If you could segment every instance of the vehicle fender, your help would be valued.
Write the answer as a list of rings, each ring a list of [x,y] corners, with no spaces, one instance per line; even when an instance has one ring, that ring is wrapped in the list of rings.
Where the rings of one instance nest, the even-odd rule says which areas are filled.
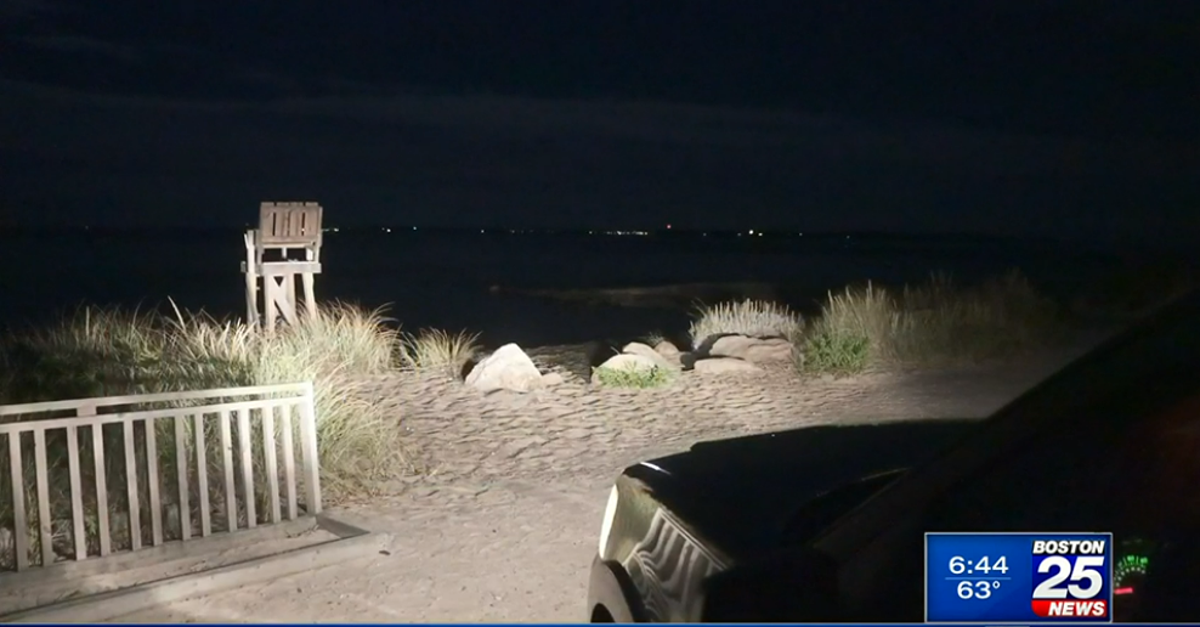
[[[589,618],[596,604],[603,604],[616,623],[646,622],[645,612],[632,581],[621,565],[615,562],[603,560],[597,556],[591,570],[589,586],[591,601],[588,608]]]

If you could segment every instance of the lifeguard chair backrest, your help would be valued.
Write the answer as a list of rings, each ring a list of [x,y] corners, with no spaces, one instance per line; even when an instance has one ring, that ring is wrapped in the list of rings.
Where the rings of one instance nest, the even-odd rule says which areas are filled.
[[[307,248],[319,246],[321,241],[322,207],[316,202],[262,202],[260,209],[259,245],[264,248]]]

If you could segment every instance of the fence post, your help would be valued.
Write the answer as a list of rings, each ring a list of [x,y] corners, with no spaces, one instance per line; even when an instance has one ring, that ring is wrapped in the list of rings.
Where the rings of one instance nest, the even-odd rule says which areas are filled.
[[[310,515],[315,515],[321,513],[321,496],[316,428],[314,392],[312,381],[305,383],[304,397],[300,404],[301,414],[301,444],[303,452],[303,469],[307,493],[306,511]]]
[[[26,499],[21,437],[22,431],[9,431],[8,439],[13,507],[15,563],[17,572],[29,567],[29,552],[28,522],[26,512]]]

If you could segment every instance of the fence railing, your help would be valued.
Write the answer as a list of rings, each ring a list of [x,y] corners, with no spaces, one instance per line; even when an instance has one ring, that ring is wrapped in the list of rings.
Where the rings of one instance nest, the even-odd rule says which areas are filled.
[[[312,383],[303,383],[5,405],[0,405],[0,570],[24,570],[32,565],[47,566],[60,559],[79,560],[176,540],[186,540],[320,513],[321,502]]]

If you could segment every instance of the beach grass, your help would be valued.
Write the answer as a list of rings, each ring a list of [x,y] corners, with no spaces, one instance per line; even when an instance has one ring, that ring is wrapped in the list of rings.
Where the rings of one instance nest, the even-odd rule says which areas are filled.
[[[369,376],[388,372],[397,366],[398,331],[388,325],[383,312],[340,303],[322,305],[317,316],[266,334],[238,320],[218,320],[201,313],[175,311],[173,316],[112,309],[84,308],[48,326],[0,339],[0,404],[312,381],[313,385],[323,489],[332,498],[360,494],[377,480],[410,470],[395,411],[371,402],[368,394]]]
[[[874,365],[909,366],[943,366],[1007,357],[1047,345],[1059,337],[1063,327],[1057,304],[1040,294],[1024,276],[1014,271],[974,286],[957,286],[948,275],[934,274],[926,282],[890,289],[869,283],[829,293],[818,318],[812,321],[800,342],[798,365],[807,372],[853,373]]]
[[[976,285],[961,286],[945,274],[935,273],[924,282],[889,288],[869,282],[828,293],[817,315],[807,320],[780,303],[761,300],[728,301],[697,308],[690,329],[693,347],[699,347],[708,338],[725,334],[788,338],[796,347],[796,365],[802,372],[816,374],[853,374],[876,366],[927,367],[953,365],[1011,356],[1054,342],[1065,326],[1061,311],[1054,301],[1039,293],[1026,277],[1015,270]]]
[[[697,348],[707,339],[715,335],[734,334],[756,337],[778,337],[793,338],[798,337],[804,327],[804,322],[800,315],[792,311],[786,306],[770,301],[750,299],[739,301],[728,301],[698,307],[694,314],[689,330],[693,348]]]
[[[479,342],[480,334],[463,331],[452,333],[437,329],[424,329],[415,334],[402,334],[400,343],[401,363],[406,366],[418,371],[440,373],[455,377],[460,375],[468,362],[472,361],[479,355],[482,348]]]

